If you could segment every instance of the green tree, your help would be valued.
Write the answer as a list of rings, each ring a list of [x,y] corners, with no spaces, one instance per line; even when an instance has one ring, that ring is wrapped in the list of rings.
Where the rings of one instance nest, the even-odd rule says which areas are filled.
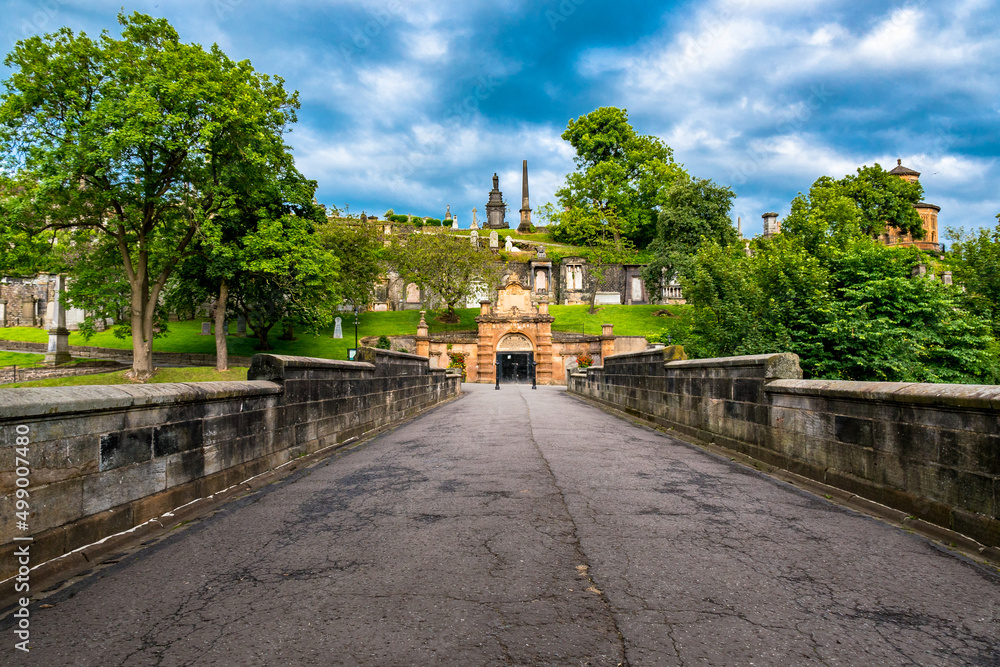
[[[874,239],[885,232],[887,224],[905,233],[911,234],[915,239],[923,239],[924,233],[921,218],[913,206],[922,199],[923,189],[919,182],[909,182],[885,171],[876,163],[873,167],[864,166],[858,169],[856,175],[848,175],[838,182],[846,196],[850,197],[856,204],[860,218],[861,231]]]
[[[667,192],[664,205],[658,216],[656,237],[648,248],[653,254],[653,258],[643,270],[643,276],[650,294],[660,294],[665,280],[669,281],[687,266],[702,243],[709,239],[724,247],[737,243],[738,235],[731,222],[730,213],[735,193],[728,187],[719,185],[708,179],[693,178],[677,180]]]
[[[338,288],[344,302],[349,303],[353,309],[364,310],[374,300],[374,289],[377,281],[386,271],[386,250],[380,234],[380,226],[373,223],[330,219],[318,228],[319,242],[338,259],[340,269]]]
[[[231,298],[236,311],[243,314],[258,339],[257,349],[270,350],[269,334],[275,325],[300,326],[315,333],[331,324],[333,317],[329,304],[339,298],[336,290],[338,270],[337,257],[323,248],[315,231],[315,222],[306,217],[292,214],[276,215],[259,215],[255,230],[242,237],[239,268],[232,280]]]
[[[455,307],[475,292],[478,285],[483,284],[493,287],[499,282],[503,265],[493,253],[471,245],[466,238],[438,234],[414,233],[403,239],[397,239],[390,250],[390,263],[406,282],[412,281],[433,292],[445,304],[446,312],[439,319],[444,322],[459,322]]]
[[[4,63],[15,71],[5,82],[0,104],[0,137],[6,170],[16,186],[5,194],[4,208],[11,224],[31,235],[47,228],[85,230],[108,237],[117,247],[130,290],[129,326],[133,342],[133,376],[142,378],[151,374],[154,320],[161,293],[179,261],[186,256],[199,228],[228,204],[233,182],[266,182],[287,151],[282,137],[298,106],[296,95],[286,93],[282,81],[255,72],[248,61],[233,62],[216,47],[207,52],[200,46],[181,43],[175,30],[165,20],[121,13],[122,39],[104,33],[96,40],[66,28],[49,35],[19,41]]]
[[[689,270],[682,277],[686,297],[693,308],[693,352],[704,357],[791,351],[799,355],[804,371],[812,377],[855,380],[938,382],[992,382],[996,380],[996,343],[985,319],[963,307],[961,290],[929,277],[912,275],[914,266],[928,261],[918,249],[882,246],[856,228],[853,237],[843,231],[853,225],[851,216],[838,220],[822,219],[820,210],[845,211],[838,197],[823,198],[831,191],[820,184],[821,193],[811,192],[811,215],[799,217],[778,236],[755,241],[751,258],[735,248],[724,248],[715,241],[701,245]]]
[[[954,280],[965,288],[964,300],[967,306],[973,311],[989,320],[995,337],[1000,338],[1000,223],[993,229],[983,228],[975,232],[966,232],[962,229],[948,228],[948,236],[954,240],[948,254],[949,263],[953,268]]]
[[[576,151],[577,171],[567,175],[565,186],[557,191],[558,210],[550,209],[553,239],[585,246],[603,231],[593,223],[605,221],[607,216],[580,216],[585,211],[616,211],[619,217],[619,226],[611,231],[617,241],[621,237],[643,249],[654,239],[658,207],[665,201],[667,189],[677,180],[687,177],[683,167],[674,162],[672,150],[657,137],[637,134],[630,124],[625,110],[612,107],[603,107],[569,122],[562,138],[570,143]]]

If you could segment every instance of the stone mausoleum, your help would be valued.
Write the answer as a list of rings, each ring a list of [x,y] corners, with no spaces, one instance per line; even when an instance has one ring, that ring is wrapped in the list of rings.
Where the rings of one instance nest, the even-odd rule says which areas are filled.
[[[548,312],[548,300],[533,302],[531,291],[525,287],[517,273],[511,273],[498,291],[495,304],[485,299],[480,302],[480,315],[476,317],[478,331],[429,334],[427,325],[422,316],[414,342],[415,354],[430,357],[432,367],[448,367],[451,354],[463,354],[466,361],[467,382],[494,383],[499,372],[501,382],[530,382],[534,370],[538,384],[566,384],[569,371],[578,366],[577,358],[582,355],[590,356],[596,365],[611,354],[644,350],[647,346],[646,338],[639,336],[614,336],[612,324],[604,324],[600,335],[552,331],[553,317]],[[407,346],[408,341],[399,339],[398,344]]]

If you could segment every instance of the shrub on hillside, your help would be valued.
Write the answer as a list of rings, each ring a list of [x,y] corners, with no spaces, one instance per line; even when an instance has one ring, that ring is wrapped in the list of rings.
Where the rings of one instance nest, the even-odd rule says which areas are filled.
[[[385,335],[381,335],[376,343],[375,348],[380,349],[391,350],[391,342],[389,338]]]

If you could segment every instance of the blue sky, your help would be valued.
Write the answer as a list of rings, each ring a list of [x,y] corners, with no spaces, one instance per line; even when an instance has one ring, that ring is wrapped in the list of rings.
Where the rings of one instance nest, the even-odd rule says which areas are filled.
[[[772,209],[786,215],[791,199],[822,174],[840,177],[867,163],[893,167],[897,158],[921,173],[927,201],[941,206],[940,226],[992,226],[1000,209],[1000,45],[997,2],[983,0],[888,2],[849,0],[703,0],[699,2],[560,1],[290,0],[113,1],[0,1],[4,19],[0,32],[4,53],[23,35],[49,32],[63,25],[95,35],[105,28],[117,34],[116,14],[121,7],[167,17],[187,42],[218,43],[232,58],[249,59],[258,70],[283,77],[302,96],[299,121],[289,138],[301,172],[318,181],[320,202],[381,215],[387,209],[442,218],[447,204],[466,228],[475,205],[482,220],[494,171],[509,203],[508,220],[516,226],[522,159],[528,159],[533,209],[550,200],[573,165],[573,151],[559,138],[568,121],[601,106],[625,107],[636,130],[663,138],[690,173],[732,186],[738,195],[732,217],[741,216],[747,235],[761,232],[761,214]]]

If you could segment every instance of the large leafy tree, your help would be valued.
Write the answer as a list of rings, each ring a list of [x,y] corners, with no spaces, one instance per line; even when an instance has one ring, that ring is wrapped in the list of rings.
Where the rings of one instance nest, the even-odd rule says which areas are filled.
[[[390,250],[390,263],[404,280],[414,282],[432,291],[444,303],[446,312],[439,319],[445,322],[458,322],[459,318],[455,311],[456,306],[475,292],[478,286],[484,284],[492,287],[499,282],[503,265],[493,253],[470,244],[466,238],[434,233],[416,233],[395,241]]]
[[[611,214],[617,217],[618,225],[610,231],[616,242],[622,237],[642,249],[654,239],[658,209],[665,201],[667,191],[674,182],[687,176],[682,166],[674,162],[672,150],[658,138],[637,133],[629,123],[626,110],[613,107],[603,107],[569,122],[562,138],[570,143],[576,151],[577,171],[567,175],[565,186],[557,191],[558,209],[550,209],[554,239],[584,246],[602,234],[602,227],[593,223],[608,220]]]
[[[330,303],[338,300],[337,287],[338,264],[335,256],[322,247],[316,231],[317,220],[292,213],[258,211],[255,229],[241,238],[238,270],[232,280],[233,289],[231,295],[235,310],[244,315],[258,340],[258,349],[270,350],[269,331],[279,323],[287,327],[298,326],[315,333],[332,322]]]
[[[990,320],[995,337],[1000,338],[1000,222],[993,229],[983,228],[975,232],[966,232],[961,229],[949,229],[948,234],[954,241],[951,247],[948,257],[953,268],[955,281],[965,288],[964,299],[968,307],[975,312]]]
[[[923,238],[924,234],[921,218],[913,206],[920,201],[923,191],[919,182],[910,182],[884,171],[879,164],[870,167],[864,166],[858,169],[856,174],[846,176],[838,182],[844,194],[855,202],[859,213],[859,220],[862,232],[874,239],[885,232],[888,225],[917,239]]]
[[[267,333],[279,321],[315,328],[324,324],[327,319],[309,310],[319,308],[326,309],[325,299],[332,298],[337,280],[335,259],[320,246],[316,228],[324,219],[322,208],[314,203],[315,182],[306,180],[289,164],[281,178],[248,191],[238,185],[226,207],[202,225],[192,246],[193,252],[181,265],[167,293],[168,304],[174,307],[214,299],[215,309],[217,370],[225,370],[228,363],[226,320],[228,312],[256,312],[252,319],[261,350],[268,347]],[[264,295],[276,295],[277,303],[260,303]],[[323,272],[324,280],[313,282],[314,272]],[[274,290],[262,286],[269,281],[278,285]],[[264,258],[278,256],[280,261],[261,262]]]
[[[672,279],[688,265],[698,248],[707,240],[712,240],[724,247],[734,244],[738,239],[738,235],[731,222],[730,213],[735,193],[728,187],[719,185],[708,179],[678,179],[667,192],[665,204],[659,213],[655,238],[649,247],[654,257],[643,270],[643,277],[651,294],[659,294],[664,281]]]
[[[375,284],[385,271],[387,251],[379,231],[379,225],[358,219],[331,218],[317,229],[320,243],[337,258],[340,268],[338,283],[338,290],[344,302],[349,303],[353,309],[363,310],[373,301]]]
[[[940,382],[996,382],[996,344],[986,320],[967,306],[960,288],[913,273],[913,267],[930,260],[915,248],[885,247],[869,236],[875,230],[865,222],[870,220],[842,183],[825,177],[818,180],[807,195],[798,196],[779,236],[754,241],[752,256],[713,241],[702,245],[682,277],[686,297],[693,307],[692,340],[694,352],[706,356],[792,351],[800,355],[804,369],[810,376],[839,379]]]
[[[152,373],[152,343],[155,313],[163,290],[176,266],[189,252],[199,229],[230,204],[234,183],[267,183],[287,162],[283,135],[298,105],[296,95],[285,92],[282,81],[257,73],[247,61],[233,62],[218,49],[183,43],[165,19],[119,14],[123,37],[117,39],[105,32],[97,40],[65,28],[44,37],[33,37],[19,41],[4,63],[13,70],[0,101],[0,143],[13,187],[5,191],[2,212],[13,225],[29,234],[55,228],[100,235],[117,248],[130,291],[129,326],[133,343],[133,375],[142,378]]]

